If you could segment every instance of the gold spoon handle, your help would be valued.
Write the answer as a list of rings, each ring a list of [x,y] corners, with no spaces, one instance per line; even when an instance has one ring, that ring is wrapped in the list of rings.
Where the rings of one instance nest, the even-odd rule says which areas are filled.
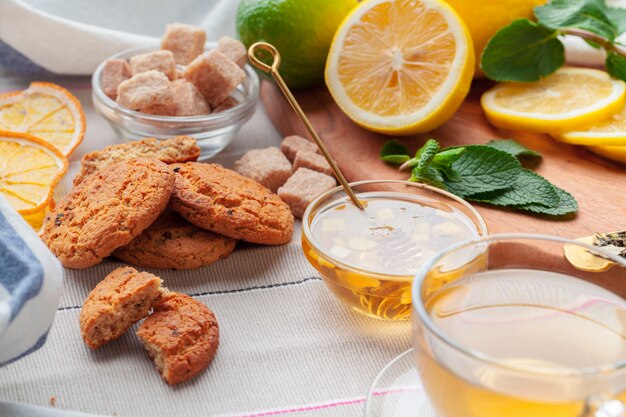
[[[354,205],[361,210],[365,210],[363,206],[356,196],[342,173],[311,124],[295,98],[292,94],[279,73],[278,68],[281,62],[280,54],[274,46],[265,42],[257,42],[250,46],[248,53],[249,59],[254,66],[263,71],[272,75],[277,84],[290,104],[306,127],[324,156],[330,165],[333,171],[335,176],[342,186]],[[273,58],[271,66],[257,59],[256,52],[260,50],[268,52]]]

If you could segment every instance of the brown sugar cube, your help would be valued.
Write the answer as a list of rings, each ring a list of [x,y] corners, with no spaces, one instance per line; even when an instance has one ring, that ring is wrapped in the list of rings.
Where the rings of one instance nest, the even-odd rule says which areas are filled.
[[[318,148],[316,144],[300,136],[296,135],[291,135],[293,136],[288,136],[283,139],[280,149],[285,154],[289,161],[293,162],[298,152],[303,151],[313,152],[317,152]]]
[[[317,153],[308,151],[301,151],[297,153],[295,158],[293,162],[293,167],[294,171],[301,167],[307,168],[327,175],[329,176],[333,176],[333,171],[330,165],[325,158],[321,155]]]
[[[211,51],[202,54],[187,66],[184,72],[184,78],[193,83],[204,96],[211,108],[215,108],[226,99],[245,78],[245,74],[243,70],[221,52],[217,51]]]
[[[144,108],[138,110],[143,113],[156,115],[167,116],[177,116],[178,110],[177,105],[175,101],[171,101],[161,104],[155,104],[151,106]]]
[[[206,33],[202,28],[190,25],[178,23],[175,23],[166,25],[166,32],[161,42],[161,49],[172,51],[176,64],[187,65],[203,52],[206,39]]]
[[[205,99],[196,87],[188,81],[183,79],[172,82],[171,87],[172,94],[176,107],[176,116],[192,116],[206,114],[210,113],[211,111]]]
[[[239,103],[237,100],[230,96],[227,98],[215,108],[213,112],[215,112],[215,113],[224,111],[234,107],[238,105]]]
[[[117,98],[117,89],[120,83],[130,78],[132,74],[130,66],[125,60],[119,59],[107,60],[103,68],[101,81],[102,89],[107,96],[114,100]]]
[[[330,190],[336,186],[335,178],[329,176],[306,168],[299,168],[287,181],[283,186],[278,189],[277,193],[282,200],[287,203],[296,217],[302,218],[307,207],[316,197],[325,192]]]
[[[170,80],[161,72],[154,70],[140,73],[121,83],[118,87],[118,95],[116,101],[121,105],[134,110],[147,109],[155,105],[164,104],[171,102]]]
[[[235,162],[235,171],[258,182],[274,192],[276,192],[280,186],[284,184],[291,175],[292,171],[291,164],[278,148],[273,147],[262,149],[257,149],[249,151],[245,154],[239,160]]]
[[[217,51],[221,52],[238,65],[242,68],[244,67],[247,61],[247,50],[245,46],[239,41],[227,36],[219,38],[218,42]]]
[[[148,53],[137,55],[130,58],[130,65],[133,75],[152,70],[156,70],[162,72],[171,80],[175,79],[176,73],[176,65],[172,51],[161,50]]]

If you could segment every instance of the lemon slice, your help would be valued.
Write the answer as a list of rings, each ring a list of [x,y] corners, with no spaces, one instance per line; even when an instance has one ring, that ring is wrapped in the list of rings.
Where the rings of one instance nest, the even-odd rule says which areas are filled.
[[[482,95],[481,103],[488,119],[495,126],[508,129],[541,132],[563,132],[572,131],[583,126],[595,125],[609,118],[623,109],[626,91],[626,85],[623,81],[613,79],[604,71],[580,68],[562,68],[537,82],[529,83],[500,83]]]
[[[626,146],[592,146],[587,149],[597,154],[607,158],[615,161],[620,162],[626,163]]]
[[[601,122],[591,127],[561,134],[553,135],[557,140],[570,144],[594,146],[598,145],[611,146],[626,146],[626,106],[618,113],[613,115],[607,120]]]
[[[41,212],[49,205],[54,187],[66,172],[68,167],[68,159],[55,148],[46,142],[27,134],[0,131],[0,192],[21,215],[33,215]]]
[[[64,156],[69,156],[78,145],[82,142],[86,126],[83,110],[78,100],[67,90],[57,85],[51,83],[33,82],[27,90],[0,95],[0,130],[28,133],[49,143],[59,150]]]
[[[612,261],[591,253],[586,249],[582,247],[569,244],[565,244],[564,249],[565,255],[569,262],[577,269],[588,272],[602,272],[609,269],[616,264]],[[595,242],[593,236],[582,237],[574,240],[591,245]]]
[[[408,134],[429,131],[441,125],[453,115],[468,93],[474,70],[474,53],[471,38],[465,25],[453,9],[441,0],[369,0],[360,4],[346,17],[335,34],[328,56],[325,73],[326,84],[339,107],[356,123],[368,129],[388,134]]]

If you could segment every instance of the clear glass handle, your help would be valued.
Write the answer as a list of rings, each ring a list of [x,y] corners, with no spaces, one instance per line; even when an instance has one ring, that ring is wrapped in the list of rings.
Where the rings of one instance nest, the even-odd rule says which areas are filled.
[[[626,407],[621,401],[617,400],[613,400],[609,401],[596,401],[588,402],[586,408],[586,412],[580,417],[626,417]]]

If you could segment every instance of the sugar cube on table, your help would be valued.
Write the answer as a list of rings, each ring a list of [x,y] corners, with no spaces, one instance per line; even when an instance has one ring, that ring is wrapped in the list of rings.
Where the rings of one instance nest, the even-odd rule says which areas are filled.
[[[202,28],[190,25],[178,23],[175,23],[166,25],[166,32],[161,42],[161,49],[172,51],[176,64],[187,65],[191,62],[204,51],[204,45],[206,41],[206,33]]]
[[[214,51],[206,52],[194,59],[186,68],[184,72],[184,77],[196,86],[206,99],[211,108],[215,108],[227,98],[246,77],[244,71],[224,54],[215,50]]]
[[[270,148],[250,150],[235,162],[235,171],[258,182],[275,193],[281,185],[283,185],[292,174],[292,168],[290,163],[277,147],[268,147]]]
[[[117,97],[116,101],[121,105],[134,110],[147,109],[156,105],[169,104],[172,100],[169,79],[161,72],[154,70],[136,74],[129,79],[124,81],[118,86]]]
[[[318,172],[302,167],[297,170],[277,192],[280,198],[289,205],[294,216],[302,218],[307,207],[313,200],[321,194],[334,188],[336,183],[334,178]]]
[[[205,99],[196,87],[191,83],[183,79],[171,82],[171,90],[173,98],[177,108],[176,113],[177,116],[193,116],[211,113],[211,111]]]
[[[131,68],[126,60],[117,59],[106,61],[103,68],[101,80],[101,87],[105,94],[113,100],[117,99],[117,90],[120,83],[128,79],[132,76]]]
[[[221,52],[238,65],[242,68],[244,67],[247,61],[247,50],[245,46],[239,41],[227,36],[219,38],[218,42],[217,51]]]
[[[237,100],[232,97],[229,96],[213,110],[215,113],[224,111],[234,107],[239,104]]]
[[[175,79],[176,75],[176,65],[172,51],[161,50],[143,54],[136,55],[130,58],[130,65],[133,75],[152,70],[156,70],[162,72],[171,80]]]
[[[296,170],[301,167],[303,167],[332,176],[334,175],[331,166],[323,156],[315,152],[307,151],[298,151],[293,162],[293,169]]]
[[[280,147],[281,151],[285,154],[289,161],[293,162],[298,152],[303,151],[313,152],[317,152],[318,148],[316,144],[300,136],[296,135],[292,135],[284,138],[282,142]]]

